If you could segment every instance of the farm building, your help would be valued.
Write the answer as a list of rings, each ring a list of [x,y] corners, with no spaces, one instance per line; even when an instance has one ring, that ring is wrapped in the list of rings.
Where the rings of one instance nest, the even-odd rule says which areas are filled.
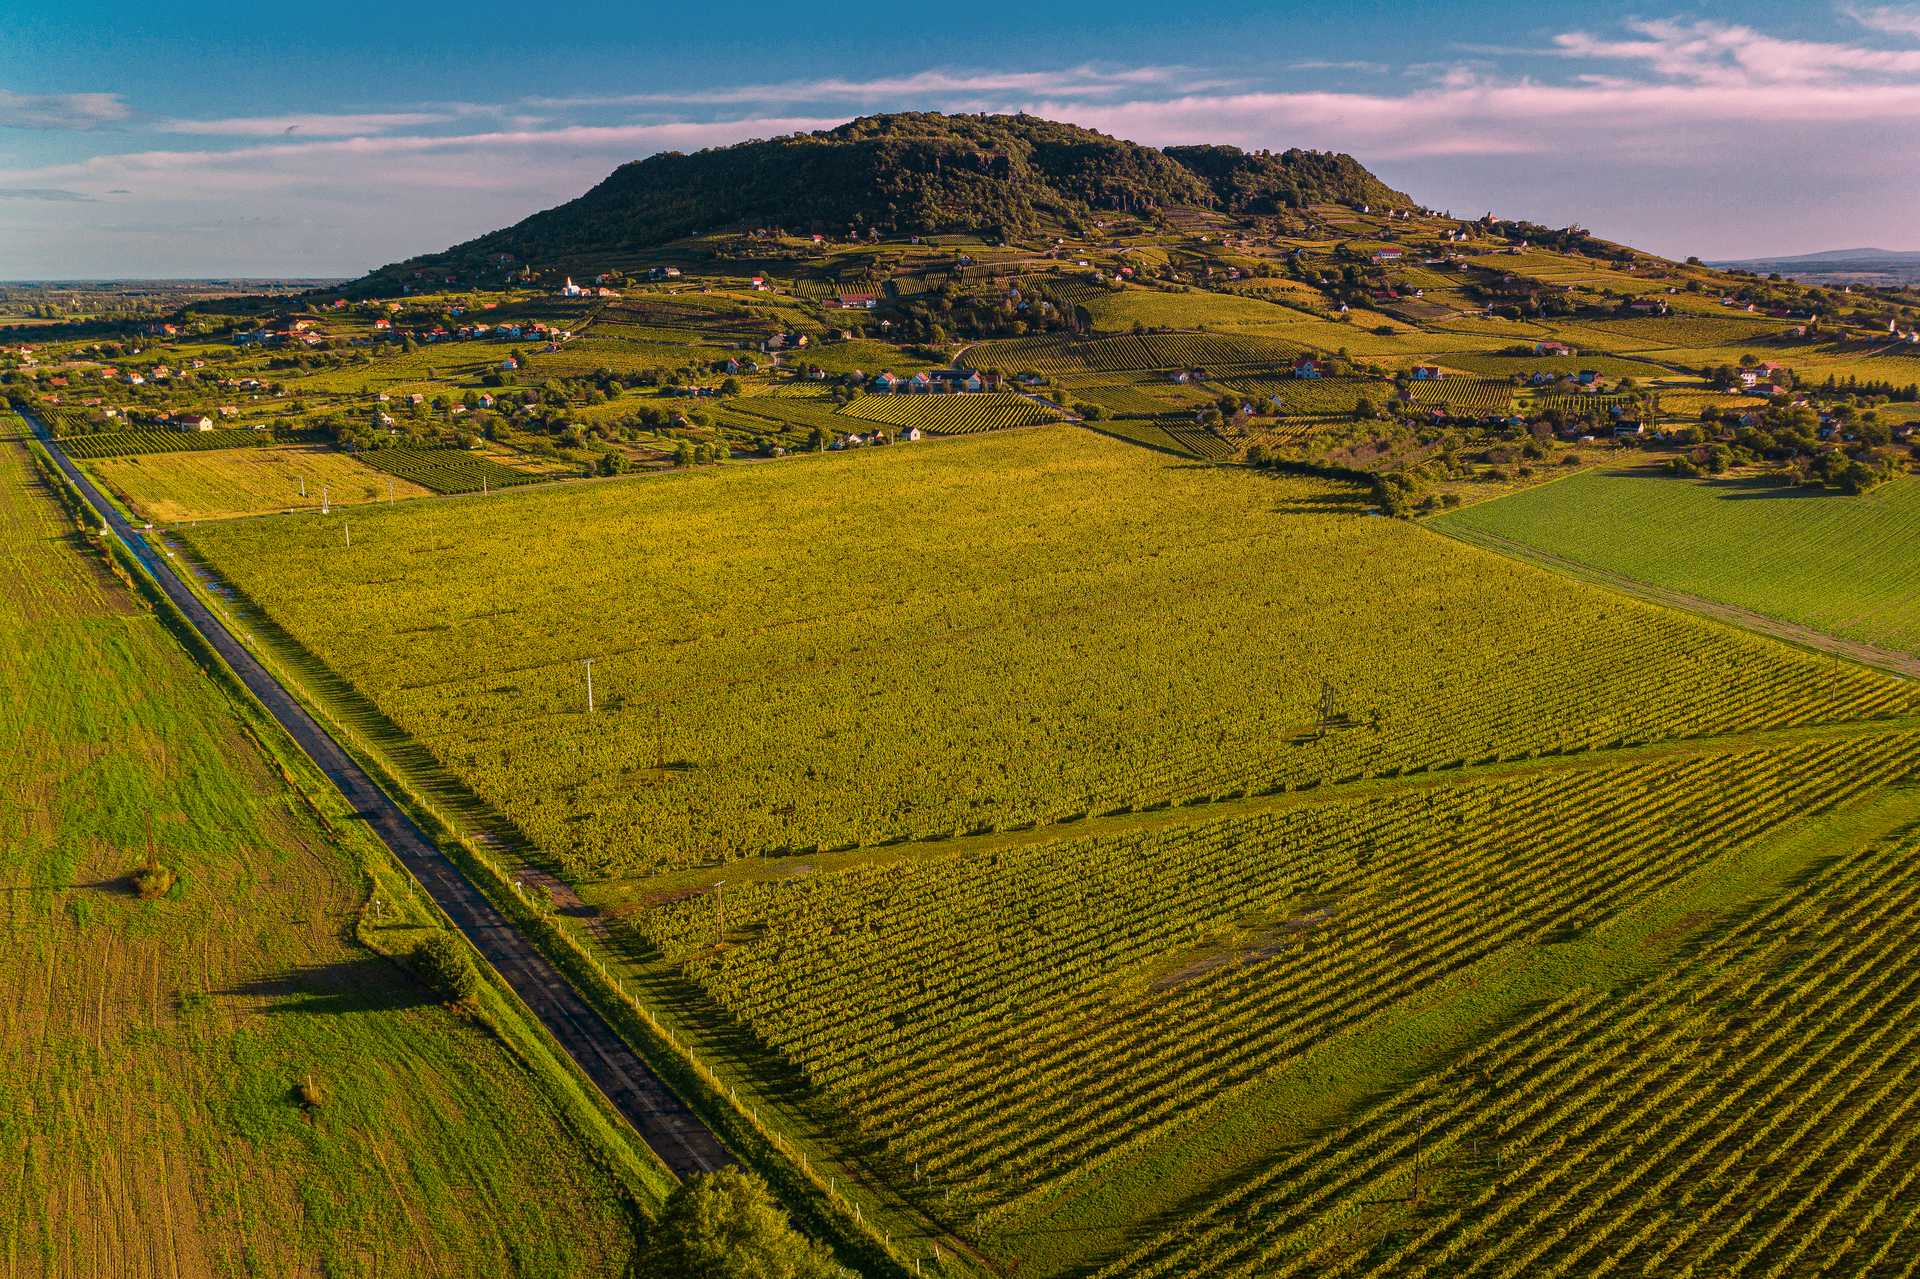
[[[214,421],[204,414],[187,413],[176,415],[169,419],[169,424],[172,429],[184,431],[201,432],[214,430]]]

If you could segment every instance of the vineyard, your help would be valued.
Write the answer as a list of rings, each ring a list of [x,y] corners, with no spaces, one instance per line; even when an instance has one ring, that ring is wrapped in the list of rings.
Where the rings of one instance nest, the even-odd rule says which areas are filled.
[[[1622,995],[1581,989],[1530,1015],[1447,1070],[1274,1162],[1256,1179],[1101,1272],[1101,1279],[1205,1273],[1224,1276],[1388,1276],[1419,1272],[1467,1276],[1902,1274],[1910,1270],[1920,1242],[1920,1079],[1915,1078],[1920,997],[1908,941],[1920,924],[1920,848],[1910,834],[1843,851],[1802,885],[1724,931],[1684,965]],[[1406,1199],[1409,1155],[1414,1151],[1443,1187],[1431,1212],[1385,1229],[1365,1205]]]
[[[901,428],[916,427],[931,434],[952,435],[1039,424],[1059,420],[1059,413],[1022,395],[1010,393],[866,396],[856,399],[842,411],[843,429],[859,425],[844,419],[851,418]]]
[[[244,522],[189,531],[220,572],[515,824],[556,864],[578,874],[628,873],[778,850],[850,847],[899,837],[1052,821],[1094,811],[1525,755],[1908,711],[1912,687],[1573,584],[1399,522],[1368,518],[1338,485],[1187,465],[1085,431],[991,433],[936,450],[892,450],[805,466],[735,468],[700,482],[541,487],[496,504],[479,527],[457,503],[376,505],[357,516],[350,552],[310,522]],[[1313,734],[1322,678],[1338,686],[1342,729]],[[585,716],[578,661],[591,655],[602,704]],[[795,572],[794,546],[836,566],[826,575]],[[452,613],[459,626],[422,629],[413,619]]]
[[[1535,413],[1554,411],[1574,417],[1607,412],[1616,407],[1625,408],[1633,403],[1632,396],[1598,393],[1575,393],[1567,394],[1531,395],[1526,402],[1528,410]]]
[[[1440,408],[1450,413],[1479,416],[1503,415],[1510,411],[1513,389],[1509,382],[1494,380],[1474,380],[1453,378],[1435,381],[1415,381],[1407,384],[1411,402],[1420,406]]]
[[[440,494],[461,494],[500,489],[539,482],[548,477],[514,468],[466,450],[426,448],[388,448],[367,451],[354,456],[366,465]]]
[[[968,353],[974,364],[1014,372],[1029,369],[1047,375],[1156,369],[1219,368],[1248,365],[1271,365],[1289,362],[1306,350],[1300,344],[1273,338],[1211,334],[1133,334],[1089,339],[1052,338],[1022,338],[981,344]]]
[[[1309,379],[1281,378],[1257,378],[1253,379],[1230,379],[1224,383],[1236,394],[1255,397],[1262,402],[1272,401],[1278,404],[1284,416],[1351,416],[1363,398],[1371,398],[1377,405],[1384,406],[1392,393],[1392,385],[1379,381],[1360,378],[1331,378]]]
[[[1573,932],[1604,930],[1615,915],[1782,825],[1911,773],[1920,761],[1920,735],[1883,736],[1870,754],[1846,740],[1601,769],[1544,767],[1522,780],[1455,784],[1137,835],[908,859],[830,875],[747,885],[728,893],[725,944],[716,947],[713,903],[703,896],[657,906],[634,925],[884,1154],[896,1178],[940,1211],[968,1216],[980,1231],[1180,1122],[1336,1035],[1466,976],[1503,953]]]
[[[87,459],[170,452],[194,452],[265,446],[274,442],[274,437],[266,432],[243,429],[197,432],[161,430],[100,433],[64,438],[60,445],[71,458]]]

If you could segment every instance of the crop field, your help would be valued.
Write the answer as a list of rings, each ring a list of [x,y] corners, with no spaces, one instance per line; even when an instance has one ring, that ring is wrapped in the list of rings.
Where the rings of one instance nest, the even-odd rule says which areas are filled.
[[[250,430],[217,430],[202,432],[159,430],[100,433],[63,439],[60,446],[74,459],[88,459],[171,452],[202,452],[266,446],[274,441],[267,433]]]
[[[1171,385],[1150,387],[1134,384],[1111,384],[1103,382],[1095,385],[1070,384],[1073,393],[1081,399],[1100,406],[1110,414],[1120,416],[1149,417],[1181,411],[1183,400],[1193,403],[1192,388]]]
[[[717,944],[713,901],[691,896],[630,915],[634,927],[871,1141],[929,1208],[966,1218],[984,1235],[1118,1158],[1266,1078],[1345,1030],[1466,980],[1480,967],[1565,934],[1606,930],[1615,916],[1799,818],[1911,774],[1920,761],[1920,734],[1878,737],[1871,757],[1846,740],[1603,767],[1543,767],[1521,778],[1424,786],[1158,830],[969,853],[932,851],[799,878],[774,878],[729,890],[723,944]]]
[[[840,416],[904,428],[916,427],[933,434],[952,435],[1039,424],[1060,420],[1057,412],[1021,395],[1010,393],[864,396],[851,403]]]
[[[352,456],[315,445],[279,445],[268,447],[210,452],[149,454],[105,457],[89,461],[85,468],[127,508],[147,520],[162,522],[239,517],[286,510],[319,509],[323,502],[344,505],[426,496],[434,490],[374,470]]]
[[[1452,378],[1438,381],[1416,381],[1408,384],[1412,403],[1443,408],[1451,412],[1482,415],[1507,413],[1511,405],[1514,388],[1506,381],[1476,380]]]
[[[1463,1276],[1723,1273],[1744,1275],[1901,1274],[1920,1249],[1920,1134],[1916,986],[1907,940],[1920,925],[1919,848],[1910,834],[1843,849],[1799,886],[1723,931],[1683,965],[1626,991],[1579,990],[1539,1009],[1432,1079],[1372,1107],[1349,1124],[1291,1152],[1195,1219],[1163,1233],[1100,1272],[1102,1279],[1206,1273],[1227,1276],[1389,1276],[1419,1264]],[[1417,1148],[1429,1186],[1409,1185],[1405,1153]],[[1428,1213],[1367,1208],[1433,1199]]]
[[[623,1275],[633,1246],[634,1190],[595,1143],[612,1136],[518,1015],[490,992],[471,1016],[445,1011],[398,961],[434,918],[338,802],[316,808],[297,796],[175,639],[79,546],[70,521],[29,467],[24,445],[6,438],[0,453],[0,751],[9,767],[0,803],[0,1163],[0,1274],[68,1276],[525,1273]],[[179,877],[164,897],[142,901],[129,878],[151,848]]]
[[[307,521],[205,525],[187,536],[222,576],[513,822],[552,861],[578,876],[637,872],[785,849],[834,848],[914,835],[1050,821],[1094,811],[1513,755],[1904,711],[1915,699],[1907,686],[1619,599],[1396,522],[1367,518],[1365,501],[1341,486],[1192,468],[1084,431],[992,434],[951,446],[515,494],[494,505],[484,526],[446,503],[379,505],[357,515],[350,549]],[[1335,684],[1353,730],[1312,735],[1322,678]],[[585,714],[579,660],[592,656],[601,709]]]
[[[1569,394],[1531,394],[1526,397],[1525,404],[1530,411],[1541,412],[1552,410],[1571,415],[1581,415],[1597,412],[1604,412],[1614,407],[1627,404],[1630,397],[1616,394],[1585,392],[1578,392]]]
[[[1920,480],[1905,477],[1856,498],[1767,485],[1751,477],[1689,480],[1638,470],[1594,472],[1442,516],[1436,523],[1459,536],[1528,549],[1661,587],[1732,605],[1879,647],[1920,655],[1920,493]]]
[[[503,464],[488,457],[467,450],[428,448],[389,448],[370,450],[354,456],[374,469],[440,494],[465,494],[535,483],[550,477]]]
[[[1378,404],[1383,404],[1392,391],[1391,386],[1377,380],[1357,378],[1329,378],[1307,379],[1286,378],[1236,379],[1225,382],[1234,393],[1277,402],[1286,416],[1348,416],[1354,412],[1361,399],[1370,397]]]
[[[1047,375],[1155,369],[1216,368],[1240,365],[1275,364],[1294,360],[1304,349],[1300,344],[1276,338],[1215,334],[1132,334],[1086,340],[1050,337],[1013,339],[982,344],[970,350],[970,358],[979,365],[1016,372],[1029,369]]]
[[[1556,356],[1486,354],[1456,354],[1446,356],[1443,362],[1449,367],[1490,377],[1505,377],[1542,372],[1562,376],[1572,376],[1583,370],[1592,370],[1606,377],[1635,377],[1643,381],[1663,375],[1665,369],[1656,363],[1603,354],[1583,352],[1574,357]]]
[[[1145,326],[1190,329],[1205,325],[1261,325],[1298,318],[1298,312],[1256,299],[1201,290],[1170,292],[1131,286],[1119,292],[1104,291],[1082,302],[1100,332],[1126,332],[1135,322]]]

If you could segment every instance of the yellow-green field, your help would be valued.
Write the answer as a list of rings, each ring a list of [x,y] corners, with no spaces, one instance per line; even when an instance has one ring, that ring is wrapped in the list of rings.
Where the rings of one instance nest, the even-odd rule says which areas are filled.
[[[126,507],[145,519],[160,522],[229,518],[288,510],[319,510],[324,500],[336,506],[428,496],[431,491],[416,484],[375,471],[350,456],[327,447],[312,445],[278,445],[262,448],[195,453],[159,453],[95,459],[84,464]]]

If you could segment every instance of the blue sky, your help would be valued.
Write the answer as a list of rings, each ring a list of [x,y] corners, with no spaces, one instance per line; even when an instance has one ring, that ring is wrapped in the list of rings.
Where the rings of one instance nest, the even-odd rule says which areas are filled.
[[[308,6],[25,2],[0,17],[0,278],[352,273],[459,241],[576,195],[627,158],[820,127],[880,109],[1030,110],[1154,144],[1205,141],[1345,150],[1431,206],[1567,223],[1671,255],[1734,256],[1864,245],[1920,250],[1920,1],[1703,4],[1323,3],[1311,4],[976,3],[920,21],[901,5],[363,4]]]

